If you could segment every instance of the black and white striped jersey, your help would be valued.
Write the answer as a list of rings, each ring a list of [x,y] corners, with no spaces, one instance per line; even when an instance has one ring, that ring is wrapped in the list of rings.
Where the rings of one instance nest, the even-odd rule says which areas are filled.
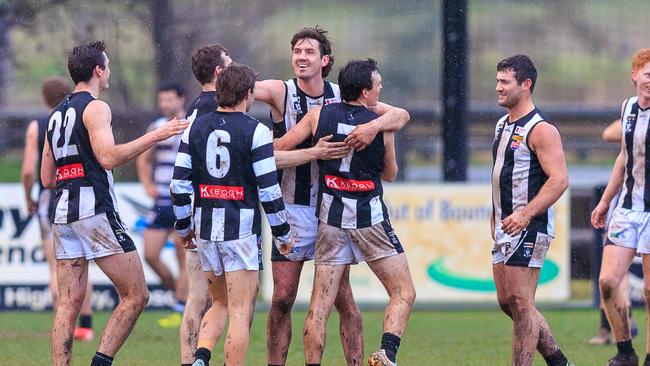
[[[56,188],[53,199],[54,209],[51,216],[52,222],[56,224],[66,224],[104,212],[117,212],[118,208],[113,186],[113,177],[112,172],[101,167],[92,149],[88,133],[83,121],[83,114],[88,104],[95,99],[90,93],[84,91],[70,94],[65,97],[49,116],[47,132],[47,139],[56,164]]]
[[[273,123],[274,137],[279,139],[290,129],[296,126],[307,112],[317,106],[340,102],[340,93],[338,85],[330,82],[324,82],[324,94],[319,96],[309,96],[298,87],[296,78],[285,81],[285,108],[283,121]],[[318,184],[318,167],[316,162],[311,162],[303,165],[283,169],[279,174],[280,182],[284,199],[288,203],[313,207],[317,204]],[[313,147],[313,142],[308,140],[295,147],[298,149]]]
[[[548,178],[541,166],[536,154],[530,148],[528,144],[528,137],[531,130],[539,123],[543,121],[550,123],[549,119],[536,107],[533,111],[513,122],[508,121],[509,115],[502,117],[496,125],[493,149],[492,192],[495,230],[501,230],[502,220],[511,214],[527,205],[539,192],[541,188]],[[532,219],[527,229],[529,231],[535,231],[554,236],[554,211],[552,205],[546,211]]]
[[[648,135],[650,131],[649,125],[650,109],[641,109],[638,104],[638,97],[635,96],[625,101],[621,117],[622,129],[624,136],[622,140],[622,147],[625,152],[625,173],[619,206],[630,210],[648,212],[650,211],[650,163],[647,153],[650,142],[650,138]]]
[[[174,166],[177,152],[180,144],[181,136],[177,135],[157,143],[152,147],[153,153],[152,179],[156,187],[159,194],[155,201],[155,206],[172,206],[171,195],[170,197],[169,188],[173,174]],[[156,129],[168,122],[168,118],[162,117],[154,121],[147,130],[151,131]]]
[[[384,167],[384,159],[385,149],[383,133],[380,132],[366,149],[359,151],[351,151],[345,158],[334,160],[326,160],[318,161],[319,169],[319,179],[318,212],[319,220],[329,225],[345,229],[355,229],[369,227],[382,222],[388,218],[388,213],[383,201],[383,189],[381,179]],[[379,116],[365,107],[339,103],[327,105],[322,108],[314,141],[328,135],[333,135],[333,141],[339,142],[344,140],[356,126],[369,122]]]
[[[202,91],[199,95],[188,107],[188,113],[186,119],[191,123],[197,118],[207,113],[216,111],[218,106],[216,94],[216,91]]]
[[[225,241],[234,240],[261,233],[261,219],[259,209],[260,201],[266,213],[273,235],[284,242],[289,242],[290,230],[278,181],[272,143],[272,135],[269,129],[257,120],[239,112],[212,112],[197,118],[183,135],[177,156],[171,188],[175,214],[177,219],[175,226],[180,235],[186,236],[194,225],[195,234],[202,239],[212,241]],[[194,195],[194,212],[192,212],[191,196]]]

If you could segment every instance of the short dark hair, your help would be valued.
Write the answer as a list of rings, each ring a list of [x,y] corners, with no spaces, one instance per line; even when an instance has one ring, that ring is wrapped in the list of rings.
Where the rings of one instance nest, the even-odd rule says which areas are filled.
[[[42,86],[42,93],[44,100],[49,107],[53,108],[58,105],[65,96],[70,93],[72,89],[68,81],[64,78],[60,76],[55,76],[47,79],[43,81]]]
[[[366,60],[356,60],[348,62],[340,71],[338,77],[338,83],[339,85],[341,98],[345,101],[353,101],[359,98],[364,89],[372,89],[372,74],[374,71],[378,71],[377,62],[373,59],[369,58]]]
[[[292,51],[299,40],[309,38],[317,40],[319,43],[320,57],[327,55],[329,56],[329,61],[327,65],[322,68],[322,77],[327,77],[333,66],[335,58],[332,54],[332,47],[330,39],[327,36],[327,31],[317,25],[314,27],[306,27],[294,34],[290,42]]]
[[[218,103],[220,107],[233,107],[245,99],[249,91],[254,90],[257,75],[253,69],[246,65],[234,63],[224,69],[217,80],[216,87],[218,98]]]
[[[211,83],[214,79],[214,71],[217,66],[225,67],[225,62],[222,56],[229,55],[229,54],[226,48],[218,44],[212,44],[197,49],[193,52],[191,63],[192,71],[197,80],[202,84]]]
[[[501,60],[497,65],[497,71],[504,71],[513,70],[515,73],[515,78],[518,84],[519,85],[527,79],[530,79],[532,83],[530,88],[531,94],[533,91],[536,83],[537,73],[536,67],[532,61],[527,55],[519,54]]]
[[[81,82],[88,82],[92,77],[96,65],[103,69],[106,67],[107,60],[103,54],[106,48],[104,41],[93,41],[95,42],[83,43],[74,47],[70,52],[68,56],[68,69],[71,77],[75,85]]]
[[[182,97],[186,96],[185,91],[181,85],[176,83],[167,83],[169,84],[164,84],[158,87],[157,92],[157,93],[171,91],[175,92],[178,97]]]

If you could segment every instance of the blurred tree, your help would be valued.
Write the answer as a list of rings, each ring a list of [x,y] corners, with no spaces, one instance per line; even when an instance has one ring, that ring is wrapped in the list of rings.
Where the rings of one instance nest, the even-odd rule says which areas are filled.
[[[33,20],[38,13],[55,5],[66,2],[68,0],[23,0],[19,1],[5,0],[0,0],[0,106],[5,106],[8,88],[12,83],[15,76],[13,51],[10,36],[11,31],[15,26],[29,27],[33,26]]]

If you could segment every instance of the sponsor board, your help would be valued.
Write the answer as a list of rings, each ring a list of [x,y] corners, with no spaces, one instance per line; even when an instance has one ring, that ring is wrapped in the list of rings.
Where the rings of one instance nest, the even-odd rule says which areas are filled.
[[[23,198],[22,186],[18,184],[0,184],[3,199],[0,203],[0,310],[16,309],[43,310],[51,309],[51,298],[48,287],[49,273],[39,229],[38,217],[28,215]],[[146,195],[141,185],[134,183],[115,184],[115,190],[119,205],[120,216],[127,227],[128,233],[135,243],[141,258],[144,254],[142,233],[146,225],[146,218],[154,201]],[[117,303],[118,297],[108,279],[92,262],[89,267],[89,280],[95,285],[93,305],[100,309],[109,309]],[[173,305],[173,293],[160,287],[160,282],[157,276],[142,259],[145,276],[151,292],[148,307],[163,308]],[[173,246],[169,241],[161,254],[161,260],[165,262],[176,277],[178,271],[178,265]],[[71,174],[79,174],[79,171],[69,171],[67,177]]]
[[[405,250],[417,294],[417,303],[496,302],[496,291],[492,276],[491,253],[493,244],[490,234],[491,188],[489,184],[389,184],[384,187],[384,198],[390,213],[391,223]],[[555,205],[555,238],[552,242],[541,274],[536,298],[540,301],[555,302],[568,300],[570,294],[569,231],[569,197],[566,193]],[[350,279],[356,300],[364,303],[385,302],[387,298],[386,292],[367,265],[363,264],[352,266]],[[313,262],[307,262],[303,268],[297,301],[307,303],[310,299],[314,273]],[[272,293],[272,280],[270,270],[263,274],[263,299],[270,301]],[[264,268],[270,268],[269,262]]]

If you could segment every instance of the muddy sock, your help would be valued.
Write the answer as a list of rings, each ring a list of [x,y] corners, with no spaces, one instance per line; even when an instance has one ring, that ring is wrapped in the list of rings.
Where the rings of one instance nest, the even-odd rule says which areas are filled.
[[[397,335],[387,332],[383,334],[381,344],[381,349],[384,349],[388,358],[391,362],[395,362],[398,349],[400,345],[401,339]]]
[[[198,348],[196,352],[195,353],[195,357],[197,360],[201,360],[206,364],[204,365],[209,366],[209,361],[211,357],[211,351],[206,348]]]
[[[626,340],[628,341],[617,342],[617,345],[618,353],[622,355],[630,355],[635,353],[632,345],[632,341],[630,340]]]
[[[105,354],[98,352],[97,351],[93,358],[91,364],[91,366],[112,366],[113,358]]]
[[[565,356],[562,352],[563,351],[559,350],[553,354],[549,356],[544,358],[548,366],[566,366],[568,362],[567,358]]]
[[[78,323],[80,328],[92,328],[92,315],[82,315],[79,317],[79,321]]]

